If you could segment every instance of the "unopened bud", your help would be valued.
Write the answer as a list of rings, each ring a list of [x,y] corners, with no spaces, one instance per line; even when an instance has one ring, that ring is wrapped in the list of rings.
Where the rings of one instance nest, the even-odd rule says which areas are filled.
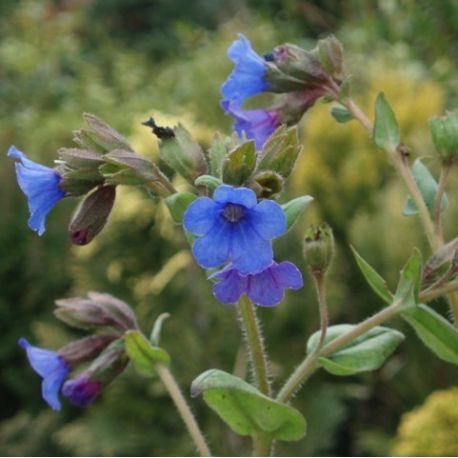
[[[447,112],[445,116],[438,118],[433,118],[429,120],[429,125],[432,138],[436,149],[443,163],[452,163],[458,160],[458,110]]]
[[[94,335],[71,342],[59,350],[58,353],[63,359],[73,367],[79,364],[92,360],[98,356],[110,343],[119,338],[119,336],[113,335]]]
[[[54,313],[60,319],[71,326],[84,329],[91,329],[99,327],[111,327],[123,331],[137,327],[135,317],[128,305],[107,294],[90,293],[88,298],[77,297],[57,300],[56,303],[57,308]]]
[[[173,129],[174,136],[161,137],[160,148],[160,156],[163,161],[192,184],[201,175],[207,174],[208,168],[205,156],[200,145],[193,140],[191,134],[180,124]]]
[[[423,268],[422,277],[422,284],[425,285],[429,284],[448,272],[450,274],[454,274],[458,269],[457,260],[458,262],[458,238],[455,238],[441,247],[428,259]]]
[[[317,58],[328,74],[337,81],[342,81],[345,76],[343,68],[343,45],[337,40],[335,36],[331,35],[318,41],[318,45],[315,52]]]
[[[106,223],[113,207],[116,194],[116,190],[115,186],[101,186],[84,198],[80,205],[76,209],[69,226],[69,232],[71,241],[77,245],[85,245],[92,241],[97,234],[102,230]]]
[[[281,193],[283,189],[284,180],[281,175],[271,170],[266,171],[261,171],[255,175],[250,183],[250,187],[254,190],[258,198],[272,198]]]
[[[99,118],[94,115],[88,113],[84,113],[83,118],[86,122],[89,128],[83,132],[94,142],[105,151],[108,152],[117,149],[121,149],[131,151],[133,151],[127,139],[120,134]]]
[[[334,239],[331,227],[327,223],[323,223],[318,226],[312,226],[306,231],[304,239],[304,257],[310,269],[313,274],[321,275],[325,274],[331,262],[334,252]]]

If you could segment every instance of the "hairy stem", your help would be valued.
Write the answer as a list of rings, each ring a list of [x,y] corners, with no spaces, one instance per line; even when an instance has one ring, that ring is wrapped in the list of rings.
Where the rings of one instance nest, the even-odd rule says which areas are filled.
[[[444,242],[443,237],[442,221],[441,212],[441,206],[443,195],[444,195],[447,181],[451,168],[451,164],[443,164],[442,166],[436,194],[434,212],[435,232],[436,242],[438,247],[443,245]]]
[[[328,310],[326,298],[325,280],[325,276],[320,274],[318,275],[314,275],[312,274],[317,294],[319,304],[320,320],[320,337],[318,345],[316,350],[317,352],[321,349],[324,344],[326,336],[329,321],[328,316]]]
[[[239,301],[238,308],[241,323],[245,338],[246,349],[249,356],[256,383],[259,390],[265,395],[270,396],[271,392],[270,384],[268,374],[268,365],[261,330],[256,315],[255,307],[247,296],[243,295]]]
[[[318,358],[326,356],[334,352],[340,348],[351,342],[356,338],[378,325],[398,314],[400,310],[400,301],[395,301],[390,305],[357,325],[350,331],[342,335],[325,346],[319,351],[315,351],[309,354],[297,368],[284,385],[277,396],[277,401],[282,402],[286,402],[290,400],[302,385],[315,371],[318,367]]]
[[[199,452],[200,456],[205,457],[210,457],[211,453],[204,437],[191,411],[189,406],[182,393],[175,379],[168,368],[163,365],[158,365],[157,368],[158,374],[162,381],[175,404],[176,407],[183,421]]]

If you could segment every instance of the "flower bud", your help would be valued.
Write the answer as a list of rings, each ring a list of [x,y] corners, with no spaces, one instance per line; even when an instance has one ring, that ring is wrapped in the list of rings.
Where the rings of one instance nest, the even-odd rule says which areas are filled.
[[[102,230],[106,223],[113,207],[116,194],[116,190],[115,186],[100,186],[92,193],[85,197],[74,213],[69,226],[69,232],[71,241],[77,245],[85,245],[92,241],[98,233]]]
[[[93,402],[97,397],[102,389],[114,380],[119,375],[124,371],[129,361],[124,349],[124,342],[121,338],[110,344],[91,364],[86,370],[73,379],[67,381],[63,386],[62,392],[64,396],[77,406],[83,407]]]
[[[443,163],[452,163],[458,160],[458,110],[447,112],[445,116],[438,118],[433,118],[429,120],[429,125],[432,138],[436,149]]]
[[[329,75],[334,79],[342,82],[345,76],[343,69],[343,45],[337,40],[335,36],[331,35],[318,41],[318,45],[315,51],[315,54],[320,63]]]
[[[98,356],[108,345],[119,337],[115,335],[94,335],[71,342],[62,348],[57,353],[69,364],[73,367],[79,364],[92,360]]]
[[[57,308],[54,313],[60,319],[71,326],[84,329],[90,329],[100,327],[111,327],[123,331],[137,327],[134,313],[127,304],[107,294],[101,294],[92,292],[88,294],[88,298],[77,297],[57,300],[56,303]]]
[[[258,198],[265,198],[270,199],[280,194],[283,189],[284,180],[281,175],[271,170],[263,171],[256,174],[250,183],[250,187],[254,190]]]
[[[324,275],[326,272],[331,262],[334,252],[334,239],[331,227],[327,223],[323,223],[318,226],[312,226],[306,231],[304,241],[304,257],[312,273],[316,275]]]

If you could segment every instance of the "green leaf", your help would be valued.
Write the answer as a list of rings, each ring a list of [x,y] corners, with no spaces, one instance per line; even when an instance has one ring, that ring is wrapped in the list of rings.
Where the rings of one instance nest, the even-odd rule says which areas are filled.
[[[154,346],[138,331],[130,330],[125,333],[124,338],[126,351],[136,370],[141,375],[147,377],[154,377],[156,374],[156,364],[167,364],[170,362],[170,358],[167,352],[162,348]]]
[[[451,323],[429,307],[420,303],[417,307],[408,309],[403,312],[402,316],[414,329],[419,337],[427,347],[441,359],[450,363],[458,365],[458,329],[454,327]]]
[[[210,173],[217,177],[221,177],[222,173],[222,166],[224,158],[227,153],[231,143],[231,138],[223,136],[217,132],[214,137],[213,141],[208,151],[209,162],[210,168]]]
[[[172,218],[176,224],[182,224],[184,214],[189,205],[198,197],[196,195],[188,192],[182,192],[173,194],[165,198],[164,201],[168,208],[171,214]]]
[[[295,441],[304,436],[306,429],[306,423],[299,411],[285,404],[280,403],[260,393],[256,388],[239,378],[220,370],[211,369],[198,376],[191,385],[191,395],[195,397],[203,393],[203,397],[207,404],[238,434],[245,436],[257,435],[261,431],[265,433],[274,439],[286,441]]]
[[[331,108],[331,114],[338,123],[345,123],[355,118],[353,116],[345,107],[340,106],[336,106]]]
[[[391,107],[387,101],[383,93],[380,93],[376,99],[375,110],[375,119],[373,137],[375,144],[381,149],[392,151],[397,149],[400,143],[400,136],[399,127],[394,113]]]
[[[318,360],[321,366],[328,372],[334,375],[345,376],[367,371],[375,370],[381,367],[385,361],[395,350],[399,344],[404,339],[404,335],[398,331],[385,327],[378,326],[358,337],[349,344],[327,357],[320,357]],[[356,327],[353,325],[343,324],[329,327],[327,333],[325,341],[326,344],[347,333]],[[318,331],[311,336],[307,344],[307,352],[311,353],[318,344],[321,331]]]
[[[215,177],[211,175],[202,175],[196,179],[194,183],[195,186],[205,186],[209,188],[210,190],[214,190],[217,187],[222,184],[222,181],[218,178]]]
[[[438,185],[436,181],[426,166],[422,163],[420,159],[416,159],[412,167],[412,172],[414,179],[417,184],[422,196],[431,215],[434,215],[435,211],[435,202]],[[403,212],[404,216],[409,216],[417,214],[418,212],[417,208],[411,196],[409,196],[406,202]],[[444,193],[441,202],[441,212],[445,211],[448,205],[448,196]]]
[[[287,225],[287,229],[290,229],[297,220],[305,210],[308,206],[314,199],[312,196],[306,195],[305,196],[301,196],[290,201],[282,205],[282,208],[285,214],[286,218]]]
[[[388,288],[386,283],[384,279],[361,257],[354,247],[351,247],[357,263],[366,280],[376,294],[383,299],[386,303],[391,303],[393,299],[393,295]]]
[[[395,293],[395,298],[401,301],[404,307],[414,307],[418,302],[418,298],[421,279],[422,261],[422,257],[420,251],[415,248],[413,254],[409,259],[401,271],[400,278],[397,289]]]
[[[254,170],[256,163],[256,150],[254,141],[247,141],[234,149],[224,158],[222,172],[223,182],[228,184],[239,185],[243,184],[250,176]]]

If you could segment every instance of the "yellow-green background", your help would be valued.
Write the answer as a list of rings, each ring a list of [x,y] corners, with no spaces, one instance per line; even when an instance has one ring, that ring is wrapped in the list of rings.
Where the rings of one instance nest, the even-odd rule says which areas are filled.
[[[354,97],[372,117],[375,94],[383,89],[396,111],[405,141],[437,173],[426,119],[458,105],[458,6],[455,1],[371,0],[324,1],[120,0],[2,0],[0,6],[0,453],[4,455],[188,455],[195,452],[160,382],[139,378],[130,368],[85,411],[65,403],[62,412],[52,412],[40,398],[40,380],[29,367],[17,341],[21,335],[38,345],[54,349],[79,335],[53,319],[53,299],[97,290],[113,294],[132,304],[146,333],[159,313],[170,312],[172,317],[164,326],[162,342],[173,357],[172,367],[186,393],[191,380],[210,366],[232,371],[241,342],[233,308],[221,305],[212,297],[210,284],[191,259],[181,231],[174,227],[165,208],[137,189],[125,188],[119,194],[108,227],[87,247],[72,247],[68,240],[67,225],[76,201],[68,199],[58,204],[49,217],[45,235],[40,238],[27,228],[27,204],[15,181],[13,164],[5,155],[12,143],[38,161],[51,166],[58,147],[72,145],[72,130],[81,127],[81,112],[93,112],[127,136],[139,152],[154,159],[158,145],[141,123],[151,114],[166,125],[181,121],[203,145],[208,145],[215,130],[230,132],[230,122],[219,107],[219,86],[232,68],[225,51],[239,32],[244,32],[260,52],[267,52],[275,45],[286,40],[311,48],[317,38],[334,32],[345,45],[347,70],[354,76]],[[300,254],[301,234],[307,224],[326,220],[334,226],[338,255],[330,276],[331,323],[354,322],[380,309],[382,303],[366,286],[352,258],[348,245],[353,244],[394,286],[399,270],[415,245],[427,251],[417,221],[400,216],[406,195],[384,159],[355,122],[340,126],[329,116],[329,105],[320,104],[311,110],[300,125],[305,149],[283,198],[311,193],[316,200],[292,232],[276,243],[278,259],[291,259],[304,270]],[[434,357],[399,319],[391,324],[405,333],[408,339],[380,371],[341,379],[322,373],[315,376],[293,402],[306,415],[309,426],[308,436],[296,443],[278,445],[278,453],[298,456],[414,454],[458,455],[458,393],[458,370]],[[306,289],[288,294],[285,302],[275,309],[260,311],[277,387],[303,356],[307,336],[318,327],[317,308],[309,277],[305,273]],[[218,455],[248,454],[249,441],[235,437],[200,400],[192,400],[192,407]],[[456,234],[458,215],[456,185],[458,177],[453,173],[449,191],[450,207],[445,228],[449,237]],[[407,417],[399,429],[404,414],[423,404],[428,394],[442,390]],[[445,304],[438,302],[433,307],[447,315]]]

